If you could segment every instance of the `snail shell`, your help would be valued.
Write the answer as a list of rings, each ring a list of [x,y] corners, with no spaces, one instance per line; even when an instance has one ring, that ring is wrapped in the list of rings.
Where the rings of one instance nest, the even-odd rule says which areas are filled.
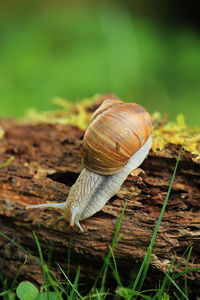
[[[151,122],[151,118],[147,111],[140,105],[133,103],[125,103],[119,100],[106,100],[95,112],[92,117],[90,125],[86,131],[83,141],[82,150],[82,161],[84,168],[75,183],[71,188],[68,197],[66,201],[62,203],[50,203],[26,206],[29,208],[55,207],[63,210],[63,217],[69,222],[72,227],[75,223],[82,231],[79,221],[88,218],[98,211],[102,209],[105,204],[111,197],[117,193],[129,173],[140,165],[148,154],[152,140],[150,135],[152,126]]]
[[[151,118],[147,111],[140,105],[133,103],[127,103],[117,100],[106,100],[94,114],[93,114],[90,125],[86,131],[83,141],[82,150],[82,162],[84,167],[95,173],[102,175],[109,175],[117,173],[127,162],[132,155],[137,152],[142,145],[144,145],[150,135],[152,125],[151,124]]]

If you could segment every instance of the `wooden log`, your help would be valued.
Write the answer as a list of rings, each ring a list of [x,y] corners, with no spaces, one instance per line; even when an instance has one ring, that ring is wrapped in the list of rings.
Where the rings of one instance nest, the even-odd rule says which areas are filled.
[[[4,163],[11,155],[15,159],[7,166],[0,169],[0,231],[29,251],[33,256],[38,256],[38,252],[32,231],[34,230],[40,242],[46,261],[51,243],[53,243],[53,251],[50,268],[58,277],[62,277],[58,268],[57,263],[67,272],[68,268],[68,253],[71,246],[70,263],[70,274],[75,274],[77,267],[81,265],[81,277],[85,282],[93,281],[99,272],[103,263],[102,257],[108,253],[119,218],[125,203],[127,204],[120,230],[121,237],[114,251],[120,276],[125,285],[133,281],[146,252],[152,236],[165,198],[168,190],[178,154],[181,145],[167,144],[163,152],[155,154],[151,149],[148,157],[140,168],[130,174],[120,190],[104,207],[101,211],[88,219],[81,222],[84,232],[80,232],[77,227],[71,227],[64,221],[54,224],[61,214],[60,209],[42,209],[26,210],[26,205],[50,202],[63,202],[67,197],[69,190],[81,171],[81,165],[80,150],[84,131],[74,126],[53,124],[21,124],[15,121],[1,119],[0,124],[5,133],[0,142],[0,164]],[[163,275],[168,269],[173,257],[180,259],[189,244],[193,247],[188,265],[188,269],[199,267],[200,241],[200,182],[199,161],[189,152],[183,151],[166,210],[153,248],[150,269],[147,278],[154,288],[155,280],[161,280]],[[4,276],[12,279],[26,258],[25,253],[14,244],[0,236],[0,262]],[[22,269],[19,280],[25,279],[41,284],[42,280],[41,266],[32,258]],[[193,291],[200,288],[200,272],[193,272],[188,275],[189,285]],[[184,257],[177,271],[184,270],[187,257]],[[112,273],[108,277],[112,281]]]

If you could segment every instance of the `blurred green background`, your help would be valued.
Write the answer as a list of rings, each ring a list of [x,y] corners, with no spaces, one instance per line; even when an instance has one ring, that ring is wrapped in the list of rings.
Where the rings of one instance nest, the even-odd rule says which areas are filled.
[[[172,121],[178,113],[183,113],[188,125],[200,125],[199,111],[200,93],[200,43],[199,32],[200,26],[197,14],[198,9],[191,0],[189,4],[184,1],[178,5],[178,1],[154,1],[150,3],[146,1],[60,1],[51,0],[30,1],[0,1],[0,116],[10,116],[19,117],[24,115],[27,109],[33,107],[40,111],[56,109],[51,99],[57,96],[76,101],[85,97],[90,97],[97,93],[115,93],[123,100],[132,101],[142,104],[151,112],[158,111],[168,114]]]

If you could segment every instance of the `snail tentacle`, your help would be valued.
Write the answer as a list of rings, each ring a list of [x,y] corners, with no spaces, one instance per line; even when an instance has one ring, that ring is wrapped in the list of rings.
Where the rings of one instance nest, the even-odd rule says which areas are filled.
[[[64,202],[60,203],[49,203],[34,205],[30,205],[26,206],[27,209],[32,208],[46,208],[51,207],[55,208],[64,209],[64,208],[66,204],[67,203]]]

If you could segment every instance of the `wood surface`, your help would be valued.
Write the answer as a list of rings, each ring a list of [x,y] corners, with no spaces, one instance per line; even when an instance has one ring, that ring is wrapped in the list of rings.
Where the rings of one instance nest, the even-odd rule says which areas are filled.
[[[81,170],[81,162],[80,151],[84,131],[74,126],[53,124],[23,124],[13,120],[1,120],[0,125],[6,133],[0,141],[0,164],[4,163],[11,155],[15,159],[6,167],[0,169],[0,231],[35,256],[39,256],[33,233],[33,229],[39,240],[46,262],[52,245],[52,254],[50,268],[57,277],[63,279],[58,264],[67,272],[69,263],[68,254],[70,248],[70,272],[72,276],[76,273],[77,267],[81,265],[81,281],[86,282],[92,282],[99,272],[103,263],[103,258],[108,252],[121,213],[126,200],[127,204],[120,230],[120,239],[114,251],[120,276],[124,284],[129,284],[135,277],[146,252],[155,228],[170,182],[181,145],[168,144],[162,153],[155,153],[151,150],[147,158],[140,168],[130,174],[120,190],[105,206],[102,210],[88,219],[81,222],[84,232],[80,232],[77,227],[70,227],[64,220],[56,223],[62,212],[58,209],[26,209],[26,205],[50,202],[63,202],[67,197],[70,188],[77,178]],[[167,271],[174,256],[179,260],[188,246],[192,244],[192,251],[187,268],[195,268],[200,266],[200,180],[199,161],[187,151],[183,151],[167,206],[152,252],[151,264],[146,283],[151,282],[153,288],[162,280],[164,272]],[[4,276],[12,279],[26,258],[26,254],[14,244],[0,236],[0,263]],[[34,283],[42,284],[42,273],[40,264],[33,259],[28,259],[20,274],[19,280],[30,280]],[[192,272],[188,277],[189,288],[198,293],[200,289],[200,272]],[[178,270],[184,270],[187,257],[183,258]],[[111,285],[116,285],[111,272],[107,275]]]

